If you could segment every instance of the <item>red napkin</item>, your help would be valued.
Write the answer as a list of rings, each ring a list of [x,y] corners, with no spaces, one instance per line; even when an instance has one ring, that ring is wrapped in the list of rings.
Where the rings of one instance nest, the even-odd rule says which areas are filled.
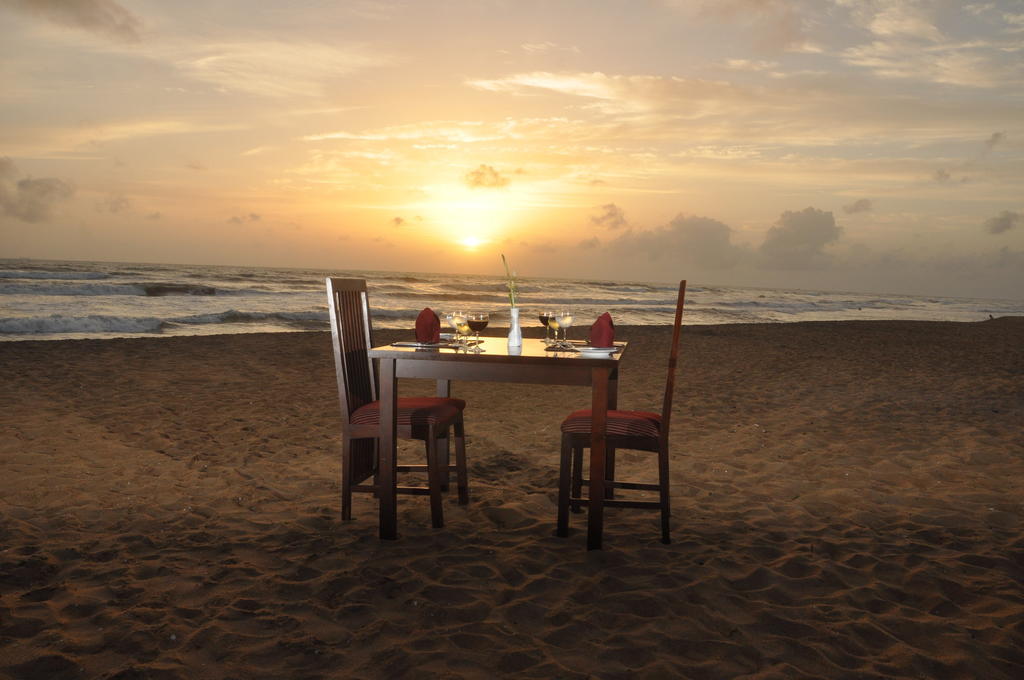
[[[615,330],[613,321],[609,313],[606,312],[599,316],[590,329],[589,340],[590,345],[594,347],[613,347]]]
[[[437,314],[428,307],[422,310],[417,318],[415,326],[416,341],[422,343],[436,343],[440,342],[440,321]]]

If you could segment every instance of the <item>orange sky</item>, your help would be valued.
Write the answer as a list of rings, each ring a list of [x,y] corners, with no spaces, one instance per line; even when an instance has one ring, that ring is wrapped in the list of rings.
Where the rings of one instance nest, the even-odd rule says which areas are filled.
[[[0,256],[310,267],[500,273],[500,252],[506,252],[522,274],[789,287],[963,296],[1024,297],[1024,5],[1019,3],[885,0],[557,1],[204,2],[0,0],[0,52],[3,82],[0,134]]]

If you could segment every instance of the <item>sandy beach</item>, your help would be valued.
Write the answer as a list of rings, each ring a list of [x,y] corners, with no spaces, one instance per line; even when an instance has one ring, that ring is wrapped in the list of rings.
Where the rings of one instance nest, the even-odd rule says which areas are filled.
[[[426,497],[399,497],[399,541],[379,542],[374,498],[356,494],[353,522],[339,521],[339,417],[329,334],[319,332],[143,339],[0,343],[0,679],[391,678],[1021,678],[1024,661],[1024,317],[978,322],[839,322],[685,327],[672,436],[673,543],[661,545],[656,514],[619,509],[606,510],[604,551],[586,552],[584,516],[574,515],[569,539],[553,536],[560,420],[588,403],[588,388],[455,383],[454,394],[466,400],[471,503],[463,508],[446,496],[446,528],[431,530]],[[631,342],[621,367],[619,404],[626,409],[659,410],[670,328],[626,326],[616,336]],[[652,457],[622,452],[620,476],[655,478]],[[402,381],[402,395],[432,394],[431,383]],[[376,332],[377,343],[410,335],[410,331]],[[408,443],[399,455],[420,459],[419,443]]]

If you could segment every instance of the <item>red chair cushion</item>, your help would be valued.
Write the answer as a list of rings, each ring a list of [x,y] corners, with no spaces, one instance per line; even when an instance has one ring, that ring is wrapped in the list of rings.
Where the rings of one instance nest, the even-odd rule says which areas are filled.
[[[436,424],[443,421],[449,421],[465,408],[466,402],[460,399],[435,397],[400,397],[397,401],[397,420],[399,425],[421,425]],[[364,405],[352,413],[350,420],[351,424],[379,424],[380,412],[379,400]]]
[[[610,410],[607,415],[607,423],[606,432],[607,436],[614,436],[647,437],[656,438],[660,436],[661,415],[649,412]],[[561,424],[561,431],[567,433],[590,434],[592,427],[592,410],[579,410],[570,414]]]

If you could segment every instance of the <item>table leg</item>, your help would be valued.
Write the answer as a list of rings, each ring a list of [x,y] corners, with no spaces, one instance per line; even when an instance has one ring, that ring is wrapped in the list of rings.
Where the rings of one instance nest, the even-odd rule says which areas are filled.
[[[380,370],[380,420],[378,474],[379,486],[378,490],[379,504],[379,535],[381,539],[397,539],[397,494],[396,490],[397,438],[397,384],[395,359],[382,358],[379,362]]]
[[[447,379],[438,379],[436,382],[436,396],[444,398],[449,398],[451,395],[451,382]]]
[[[592,426],[590,446],[591,451],[588,514],[588,529],[587,546],[588,550],[600,549],[602,545],[603,521],[603,502],[605,498],[606,460],[606,436],[607,414],[609,399],[609,368],[593,368],[592,373]]]
[[[618,369],[616,369],[609,378],[608,385],[608,410],[617,410]],[[605,477],[606,481],[610,482],[614,481],[615,477],[616,451],[614,447],[606,445],[606,464]],[[605,499],[613,499],[615,495],[615,488],[610,484],[605,487]]]
[[[450,474],[449,470],[450,460],[450,438],[451,432],[443,441],[438,442],[437,453],[443,471],[442,478],[441,490],[446,492],[449,488],[450,482]],[[451,382],[447,379],[437,379],[436,396],[448,399],[451,395]]]

